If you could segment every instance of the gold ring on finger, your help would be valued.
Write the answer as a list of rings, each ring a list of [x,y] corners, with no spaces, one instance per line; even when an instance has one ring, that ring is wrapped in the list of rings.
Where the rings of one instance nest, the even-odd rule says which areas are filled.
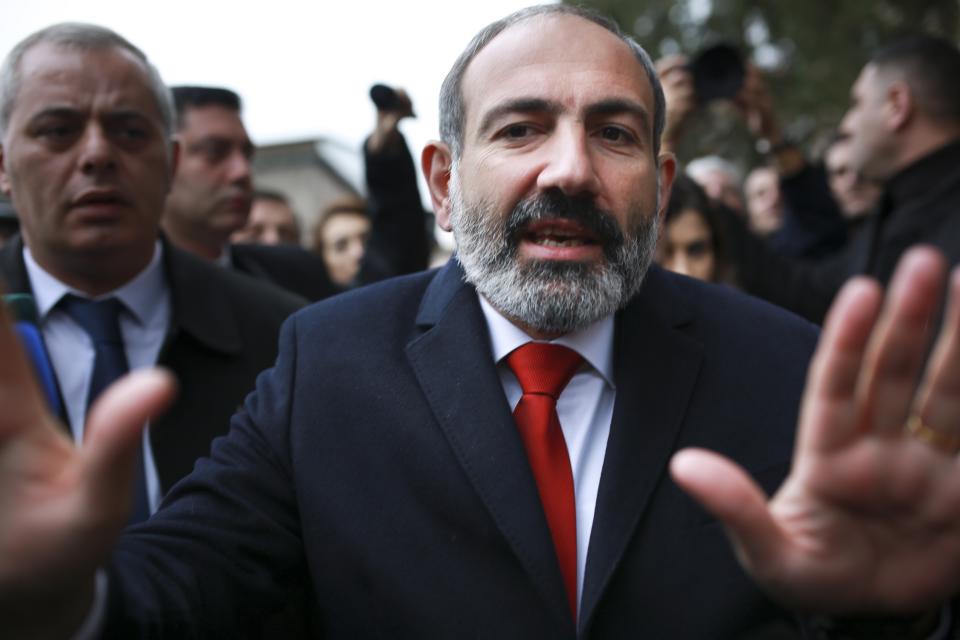
[[[919,415],[913,415],[909,419],[906,425],[906,430],[909,435],[934,448],[949,454],[954,454],[960,451],[960,436],[939,431],[926,424]]]

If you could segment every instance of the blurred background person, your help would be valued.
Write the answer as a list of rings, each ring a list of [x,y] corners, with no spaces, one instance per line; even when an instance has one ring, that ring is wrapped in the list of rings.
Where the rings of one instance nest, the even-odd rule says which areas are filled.
[[[748,229],[777,253],[792,258],[817,259],[838,251],[847,242],[847,225],[830,193],[825,174],[821,168],[808,162],[803,153],[781,130],[765,78],[758,68],[739,59],[739,54],[729,46],[720,46],[725,70],[716,74],[724,83],[709,74],[697,81],[697,65],[706,57],[703,53],[692,61],[684,55],[670,55],[658,61],[657,66],[664,79],[664,88],[667,105],[667,122],[664,133],[665,145],[671,149],[679,149],[694,117],[710,104],[721,103],[740,115],[744,128],[754,137],[754,144],[765,160],[747,175],[743,188],[743,201]],[[723,210],[738,212],[736,200],[714,198],[724,204]],[[709,95],[701,96],[697,91],[707,91]]]
[[[876,207],[882,192],[881,186],[876,182],[866,179],[854,166],[850,141],[836,134],[823,154],[823,162],[831,192],[848,224],[852,228],[858,226]]]
[[[265,190],[257,190],[254,194],[249,217],[245,226],[231,234],[231,243],[254,243],[266,245],[275,245],[286,244],[300,246],[300,228],[298,220],[285,195],[277,191]]]
[[[363,201],[358,199],[349,199],[330,205],[321,216],[313,231],[313,250],[322,256],[329,276],[336,285],[346,288],[356,285],[372,226]]]
[[[368,195],[367,200],[351,199],[334,203],[322,213],[312,233],[312,249],[323,258],[326,274],[335,285],[343,289],[367,284],[398,275],[416,272],[427,268],[431,249],[432,218],[424,211],[417,181],[417,170],[405,139],[399,129],[400,121],[415,116],[412,103],[404,90],[376,84],[369,95],[377,108],[374,129],[364,143],[363,150]]]
[[[716,217],[713,204],[703,189],[689,176],[682,173],[677,175],[673,185],[657,247],[656,262],[666,269],[708,282],[732,283],[732,275],[725,252],[721,229]]]
[[[734,163],[716,155],[698,157],[686,164],[685,173],[700,185],[712,201],[721,203],[729,209],[739,214],[743,214],[745,210],[743,195],[743,178],[742,173]]]
[[[201,257],[229,265],[227,250],[230,235],[246,224],[253,196],[251,164],[254,148],[241,118],[242,103],[238,94],[223,87],[176,86],[172,89],[177,115],[177,138],[180,143],[180,156],[172,190],[167,200],[162,223],[166,235],[177,245]]]
[[[744,191],[748,226],[757,235],[764,238],[768,238],[783,227],[784,221],[784,203],[779,184],[780,179],[775,169],[767,166],[758,166],[750,171],[744,183]]]
[[[337,293],[339,289],[330,282],[321,260],[301,247],[290,245],[231,244],[230,235],[247,225],[254,196],[251,160],[255,149],[241,118],[242,101],[234,91],[220,87],[176,86],[171,88],[177,113],[177,138],[180,143],[180,156],[171,191],[166,203],[162,220],[163,230],[171,242],[202,258],[299,295],[313,302]]]

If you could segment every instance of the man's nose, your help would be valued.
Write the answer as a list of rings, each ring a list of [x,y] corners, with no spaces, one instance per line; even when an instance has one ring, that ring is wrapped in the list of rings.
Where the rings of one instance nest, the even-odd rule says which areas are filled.
[[[249,155],[240,150],[236,150],[231,155],[229,159],[228,176],[230,182],[234,184],[239,184],[248,185],[252,184],[252,162]]]
[[[569,196],[574,196],[598,193],[599,181],[587,134],[579,127],[571,126],[569,127],[559,127],[554,133],[552,142],[543,150],[549,155],[543,168],[538,177],[538,186],[542,192],[552,188],[559,189]]]
[[[112,170],[115,166],[114,146],[101,127],[91,123],[85,130],[80,142],[80,150],[79,161],[81,170],[85,173],[96,173],[106,170]]]

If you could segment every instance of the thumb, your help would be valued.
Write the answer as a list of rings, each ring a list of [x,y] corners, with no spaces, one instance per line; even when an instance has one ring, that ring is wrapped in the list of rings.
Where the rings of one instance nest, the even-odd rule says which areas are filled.
[[[172,375],[163,369],[143,369],[128,374],[110,386],[95,403],[88,416],[84,446],[79,449],[82,459],[82,476],[91,497],[96,499],[94,504],[128,509],[134,463],[144,427],[148,420],[161,414],[169,405],[175,396],[176,384]]]
[[[757,577],[775,564],[783,548],[783,534],[767,507],[767,498],[761,488],[737,465],[728,459],[709,451],[700,449],[685,449],[673,456],[670,468],[673,479],[709,512],[723,523],[740,560],[746,569]]]

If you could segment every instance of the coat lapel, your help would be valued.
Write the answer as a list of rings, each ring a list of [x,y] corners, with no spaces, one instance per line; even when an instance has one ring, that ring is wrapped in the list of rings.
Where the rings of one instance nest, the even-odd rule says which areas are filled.
[[[426,293],[416,322],[427,331],[408,345],[407,355],[432,410],[461,466],[515,554],[562,625],[569,628],[572,636],[573,628],[559,567],[534,480],[493,362],[487,327],[474,289],[463,282],[463,273],[454,259],[438,273]]]
[[[588,630],[592,615],[647,507],[652,494],[664,477],[700,366],[703,348],[676,329],[691,318],[661,273],[652,269],[641,292],[618,316],[615,347],[616,400],[599,490],[588,555],[581,605],[580,630]]]
[[[16,234],[5,244],[0,253],[0,293],[21,293],[33,296],[32,287],[23,257],[23,240],[21,234]],[[59,380],[54,369],[54,379],[57,396],[57,406],[53,407],[60,420],[60,425],[66,433],[70,434],[69,420],[66,411],[66,406],[60,388]],[[49,363],[52,369],[52,362]]]

